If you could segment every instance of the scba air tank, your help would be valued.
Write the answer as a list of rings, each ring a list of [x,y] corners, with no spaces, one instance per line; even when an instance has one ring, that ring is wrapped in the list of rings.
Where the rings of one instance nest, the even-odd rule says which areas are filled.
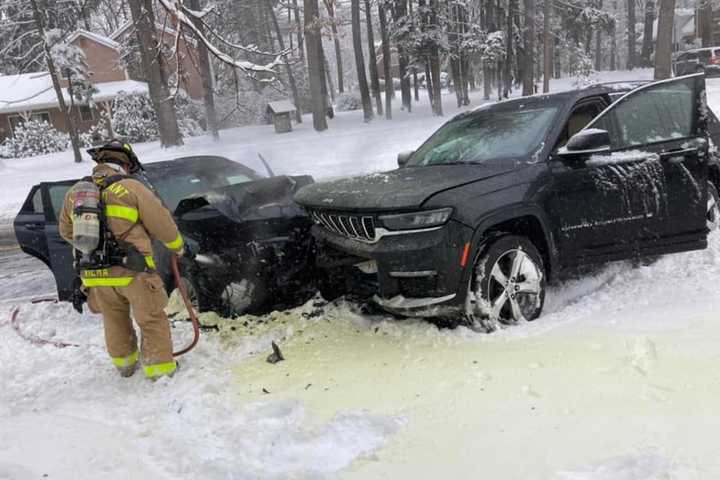
[[[100,191],[94,183],[87,181],[79,181],[73,188],[73,195],[74,199],[73,210],[73,244],[75,248],[84,254],[89,254],[98,248],[100,241],[100,220],[99,215]]]

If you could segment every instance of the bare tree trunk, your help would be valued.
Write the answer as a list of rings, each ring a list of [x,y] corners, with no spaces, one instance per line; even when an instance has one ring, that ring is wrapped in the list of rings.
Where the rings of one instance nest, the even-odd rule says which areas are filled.
[[[412,97],[410,79],[408,71],[409,60],[408,62],[407,52],[398,46],[398,54],[401,83],[401,90],[402,108],[406,110],[409,114],[412,110]],[[395,0],[394,16],[393,17],[395,21],[398,21],[408,13],[407,6],[407,0]]]
[[[635,26],[636,22],[635,7],[635,0],[627,0],[627,18],[628,26],[627,30],[628,52],[627,69],[632,70],[636,65],[636,35]]]
[[[434,106],[434,95],[433,80],[430,66],[430,62],[427,58],[424,63],[425,69],[425,76],[426,88],[428,96],[429,102],[432,109]]]
[[[330,71],[329,64],[323,50],[323,62],[325,74],[326,82],[326,86],[329,87],[329,92],[331,100],[334,104],[336,98],[335,89]]]
[[[442,87],[440,77],[440,57],[439,46],[434,46],[431,52],[430,61],[431,72],[433,83],[433,94],[434,100],[433,109],[433,113],[438,116],[443,116],[442,93]],[[438,2],[438,0],[430,0],[429,4],[431,13],[430,18],[430,24],[434,26],[439,25],[438,16],[440,9]]]
[[[523,73],[523,96],[534,94],[534,63],[535,41],[535,0],[524,0],[525,14],[524,50],[523,57],[524,62]]]
[[[660,0],[660,6],[658,23],[654,78],[657,80],[668,78],[672,76],[671,65],[673,28],[675,9],[675,0]]]
[[[204,42],[199,42],[198,47],[198,63],[203,85],[203,96],[208,130],[211,132],[213,139],[217,141],[220,137],[214,95],[214,80],[212,74],[209,53]],[[190,8],[197,11],[201,9],[199,0],[187,0]],[[195,17],[191,17],[198,30],[204,33],[204,27],[201,21]],[[273,20],[277,23],[274,13],[270,6]]]
[[[459,17],[458,6],[455,4],[449,4],[447,13],[449,20],[448,29],[448,37],[451,50],[452,49],[449,60],[450,64],[457,105],[459,109],[462,105],[463,100],[462,85],[463,81],[462,77],[460,64],[461,48],[459,41],[460,32],[459,31]]]
[[[293,10],[294,14],[297,42],[298,55],[300,60],[304,60],[305,56],[304,35],[304,31],[305,27],[300,18],[300,10],[298,4],[298,0],[292,0]]]
[[[363,106],[364,118],[365,122],[370,122],[373,118],[372,101],[370,95],[365,68],[365,64],[362,45],[360,14],[360,0],[351,0],[351,17],[354,54],[356,62],[356,67],[359,86]]]
[[[302,123],[302,113],[300,104],[300,100],[297,87],[291,65],[288,59],[287,55],[285,55],[284,60],[286,72],[290,86],[294,104],[296,109],[295,113],[297,123]],[[273,9],[271,0],[265,0],[268,9],[272,20],[277,39],[278,45],[281,51],[285,51],[285,46],[284,41],[274,9]]]
[[[383,72],[385,80],[385,115],[388,120],[392,119],[392,101],[394,90],[391,67],[391,52],[389,40],[389,35],[387,27],[387,20],[385,6],[381,0],[378,4],[379,21],[382,41],[383,67]]]
[[[155,16],[153,10],[152,0],[128,0],[130,6],[140,50],[142,67],[147,78],[150,97],[158,118],[159,135],[162,147],[176,146],[184,144],[179,130],[176,113],[167,82],[167,76],[164,69],[164,62],[156,36]]]
[[[344,93],[344,79],[341,47],[338,34],[337,21],[335,14],[336,10],[336,0],[323,0],[330,19],[330,23],[336,59],[336,64],[338,88],[339,93]]]
[[[376,104],[376,109],[379,116],[383,114],[383,108],[380,88],[379,85],[379,77],[377,65],[377,59],[372,20],[372,14],[371,5],[369,0],[364,0],[368,47],[369,51],[368,53],[369,57],[368,63],[370,75],[372,93],[375,98]]]
[[[503,93],[503,98],[508,98],[512,87],[512,64],[515,59],[513,53],[514,24],[513,17],[513,12],[519,10],[519,5],[518,0],[509,0],[506,18],[506,56],[504,70],[503,74],[504,78]]]
[[[307,50],[307,59],[313,118],[313,123],[315,131],[323,131],[327,129],[326,110],[327,105],[324,67],[323,60],[324,56],[322,48],[321,36],[318,23],[319,13],[317,0],[304,0],[304,38]]]
[[[75,162],[78,163],[82,162],[82,156],[80,150],[80,143],[76,124],[73,117],[66,104],[54,62],[51,54],[50,47],[47,43],[47,38],[45,32],[45,24],[41,10],[38,5],[37,0],[29,0],[33,11],[33,19],[38,33],[42,40],[44,55],[58,101],[60,111],[67,123]]]
[[[714,45],[714,38],[713,12],[711,0],[699,0],[699,10],[700,30],[702,45],[702,47],[709,47]]]
[[[553,64],[552,53],[552,45],[553,39],[550,24],[550,20],[552,12],[551,0],[543,0],[544,4],[543,9],[544,13],[543,34],[543,93],[548,93],[550,90],[550,79],[552,75],[552,68]]]
[[[614,21],[611,28],[611,40],[610,63],[610,70],[614,72],[617,68],[617,61],[616,57],[617,45],[617,23],[618,22]],[[613,11],[617,11],[618,5],[617,0],[613,0]]]
[[[597,26],[595,34],[595,56],[594,69],[599,72],[602,68],[602,26]],[[603,0],[596,0],[597,9],[602,10],[603,6]]]
[[[645,9],[643,40],[641,52],[641,65],[644,67],[648,67],[652,65],[651,57],[653,50],[653,28],[655,17],[655,5],[654,0],[646,0]]]

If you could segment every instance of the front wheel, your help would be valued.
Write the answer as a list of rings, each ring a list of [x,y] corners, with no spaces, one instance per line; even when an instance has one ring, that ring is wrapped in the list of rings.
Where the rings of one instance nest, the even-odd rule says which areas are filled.
[[[491,241],[481,252],[475,261],[468,287],[466,306],[466,314],[473,323],[479,323],[490,331],[495,323],[510,324],[534,320],[541,314],[545,297],[545,271],[542,258],[537,249],[529,239],[515,235],[505,235]]]

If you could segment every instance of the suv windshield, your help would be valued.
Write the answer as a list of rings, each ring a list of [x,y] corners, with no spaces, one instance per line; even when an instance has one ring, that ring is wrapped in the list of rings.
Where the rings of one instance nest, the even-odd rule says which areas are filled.
[[[457,164],[476,164],[497,159],[518,159],[526,156],[540,144],[552,125],[558,111],[557,106],[527,107],[523,104],[519,104],[513,110],[478,112],[447,123],[428,139],[409,159],[408,165],[421,166]]]

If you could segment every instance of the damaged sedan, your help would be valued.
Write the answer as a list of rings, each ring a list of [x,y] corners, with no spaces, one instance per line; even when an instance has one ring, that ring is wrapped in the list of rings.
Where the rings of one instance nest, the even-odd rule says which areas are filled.
[[[300,302],[314,293],[312,240],[309,234],[310,221],[307,215],[292,199],[298,189],[313,182],[310,176],[274,176],[266,177],[245,165],[217,156],[195,156],[168,161],[145,164],[145,172],[135,177],[154,190],[173,214],[192,255],[181,257],[182,277],[197,308],[201,311],[213,310],[222,315],[260,313]],[[22,250],[44,262],[53,272],[60,301],[68,300],[77,283],[77,275],[73,265],[72,247],[59,236],[57,219],[65,194],[78,180],[43,183],[33,186],[14,223],[16,237]],[[157,269],[169,291],[175,289],[175,281],[170,268],[170,252],[159,242],[154,242]]]

